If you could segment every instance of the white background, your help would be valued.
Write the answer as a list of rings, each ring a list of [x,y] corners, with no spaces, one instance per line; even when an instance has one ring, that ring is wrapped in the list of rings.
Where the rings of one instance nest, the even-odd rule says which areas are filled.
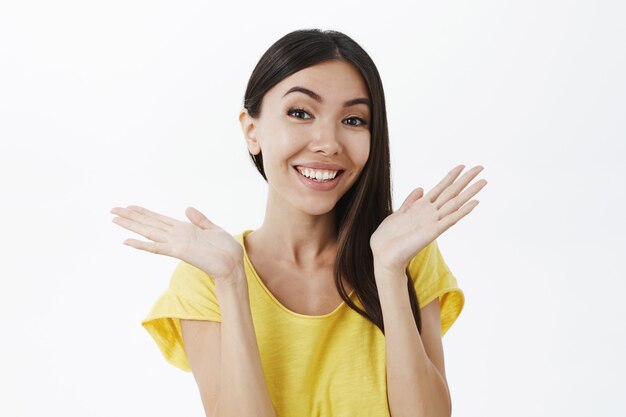
[[[342,2],[334,1],[213,4],[201,2],[109,1],[3,1],[0,6],[0,144],[1,237],[0,314],[0,416],[203,416],[202,406],[193,376],[167,364],[140,322],[167,285],[176,260],[123,246],[124,238],[142,238],[112,223],[111,207],[136,204],[182,220],[186,206],[194,206],[232,234],[261,225],[268,188],[249,160],[237,118],[248,78],[261,54],[276,40],[291,30],[314,27],[344,31],[363,46],[376,62],[384,83],[389,118],[395,207],[416,187],[432,188],[455,164],[482,165],[489,184],[479,193],[477,209],[438,239],[442,253],[466,295],[466,307],[443,341],[454,416],[625,416],[624,385],[626,341],[624,292],[626,275],[625,252],[626,61],[625,6],[619,1],[552,1]]]

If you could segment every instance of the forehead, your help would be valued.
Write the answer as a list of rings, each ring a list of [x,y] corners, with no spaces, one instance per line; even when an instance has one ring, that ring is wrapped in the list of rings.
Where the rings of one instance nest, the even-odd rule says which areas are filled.
[[[287,77],[273,87],[266,93],[277,100],[286,99],[291,96],[303,96],[295,92],[284,97],[282,96],[295,86],[299,86],[314,91],[326,101],[343,101],[359,97],[369,97],[368,90],[364,80],[358,69],[353,65],[343,61],[333,60],[320,63],[303,69]]]

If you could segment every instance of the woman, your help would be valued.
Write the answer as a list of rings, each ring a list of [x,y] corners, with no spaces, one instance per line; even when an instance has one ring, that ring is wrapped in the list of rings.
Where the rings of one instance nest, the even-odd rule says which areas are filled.
[[[473,209],[479,201],[468,201],[487,183],[483,179],[464,189],[483,168],[477,165],[459,178],[464,166],[455,167],[428,193],[417,187],[396,212],[392,211],[387,121],[382,83],[376,67],[366,52],[349,37],[337,31],[301,30],[284,35],[263,55],[250,77],[239,119],[252,161],[269,186],[264,225],[232,236],[191,206],[185,211],[190,222],[179,221],[136,206],[113,208],[114,222],[153,241],[125,240],[132,247],[180,259],[168,288],[142,323],[157,343],[168,362],[194,375],[207,416],[404,416],[450,416],[451,403],[445,375],[442,337],[461,312],[465,298],[439,252],[435,239]]]

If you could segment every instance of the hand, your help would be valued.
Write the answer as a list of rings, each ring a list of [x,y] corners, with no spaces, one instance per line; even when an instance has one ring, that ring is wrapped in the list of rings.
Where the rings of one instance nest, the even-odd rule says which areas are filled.
[[[465,165],[459,165],[447,174],[442,181],[424,196],[421,186],[411,192],[400,208],[383,220],[371,237],[370,244],[374,257],[385,269],[403,271],[414,256],[449,228],[473,210],[480,201],[474,200],[465,205],[469,199],[475,195],[487,184],[486,180],[479,180],[462,193],[458,195],[476,175],[484,169],[479,165],[474,167],[455,182],[455,180],[464,169]]]
[[[215,279],[222,279],[233,276],[236,267],[241,266],[243,255],[243,250],[241,246],[230,234],[213,223],[201,213],[193,207],[188,207],[185,212],[191,223],[167,217],[138,206],[127,206],[127,208],[114,207],[110,212],[119,216],[112,219],[114,223],[148,238],[155,242],[146,242],[128,238],[124,243],[134,248],[177,258],[199,268]]]

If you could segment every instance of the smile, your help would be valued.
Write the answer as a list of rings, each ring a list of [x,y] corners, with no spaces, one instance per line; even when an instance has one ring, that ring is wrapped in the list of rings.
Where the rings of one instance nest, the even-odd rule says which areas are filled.
[[[311,179],[316,180],[319,182],[323,182],[334,179],[340,170],[331,170],[313,169],[305,167],[297,166],[296,165],[296,169],[304,176]]]
[[[342,175],[345,171],[343,170],[336,171],[326,170],[314,170],[306,168],[294,166],[294,170],[302,183],[309,188],[320,191],[324,191],[333,190],[339,182]]]

